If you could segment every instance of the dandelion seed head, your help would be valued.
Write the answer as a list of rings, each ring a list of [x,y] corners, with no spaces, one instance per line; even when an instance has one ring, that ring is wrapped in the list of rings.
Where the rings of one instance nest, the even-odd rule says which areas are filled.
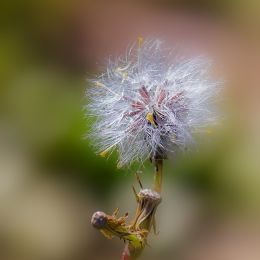
[[[91,138],[101,156],[105,156],[115,150],[119,151],[119,165],[122,166],[137,161],[142,162],[148,158],[166,158],[169,153],[184,149],[193,143],[193,133],[201,131],[210,125],[215,123],[218,117],[216,110],[213,104],[221,86],[220,82],[212,79],[210,75],[211,63],[206,57],[185,58],[172,51],[161,49],[161,41],[145,41],[140,39],[124,56],[114,60],[109,60],[106,71],[102,74],[91,80],[92,87],[86,91],[90,101],[87,107],[88,114],[94,116],[96,120],[91,131]]]

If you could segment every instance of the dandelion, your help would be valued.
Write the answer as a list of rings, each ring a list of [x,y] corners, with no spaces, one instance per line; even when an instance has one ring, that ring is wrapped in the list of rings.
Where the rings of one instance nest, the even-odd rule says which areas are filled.
[[[91,81],[92,87],[87,93],[90,98],[90,103],[88,107],[88,113],[96,117],[96,121],[93,127],[91,137],[101,156],[106,156],[115,150],[119,150],[119,166],[130,164],[135,161],[143,162],[148,158],[165,158],[171,153],[184,149],[194,143],[193,133],[203,131],[211,124],[216,121],[217,116],[212,100],[218,94],[220,83],[212,79],[210,75],[211,62],[204,57],[185,58],[176,54],[172,51],[162,50],[160,41],[144,41],[140,39],[127,53],[124,57],[109,61],[106,71]]]
[[[104,157],[118,149],[119,154],[118,166],[129,165],[135,161],[142,163],[149,157],[155,166],[154,189],[144,189],[138,174],[136,176],[141,189],[138,194],[133,186],[133,189],[137,204],[136,215],[129,226],[126,222],[128,214],[118,217],[119,208],[111,215],[99,211],[94,214],[91,222],[94,227],[100,230],[103,235],[110,239],[116,236],[126,242],[122,256],[122,260],[135,259],[140,256],[147,243],[148,234],[152,228],[156,234],[155,212],[162,199],[161,195],[163,164],[163,160],[176,151],[185,149],[194,143],[194,133],[202,131],[209,132],[208,126],[215,123],[218,116],[213,102],[220,90],[220,82],[214,80],[210,74],[211,62],[204,57],[187,58],[179,55],[172,51],[162,49],[160,41],[145,41],[141,38],[127,53],[124,57],[109,61],[106,71],[91,81],[92,85],[87,94],[91,98],[87,109],[89,114],[95,117],[95,122],[90,136],[98,150],[99,154]]]

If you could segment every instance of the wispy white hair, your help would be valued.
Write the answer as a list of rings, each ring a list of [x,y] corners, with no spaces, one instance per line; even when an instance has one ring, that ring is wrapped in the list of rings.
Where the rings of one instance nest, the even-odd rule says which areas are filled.
[[[186,147],[193,142],[192,134],[201,130],[216,121],[217,114],[213,105],[214,99],[219,91],[220,82],[213,80],[210,75],[211,63],[207,58],[203,57],[186,58],[182,56],[178,56],[174,51],[162,50],[160,41],[144,41],[140,40],[129,50],[125,56],[108,62],[106,71],[89,82],[93,85],[86,91],[90,101],[87,107],[88,114],[96,118],[90,136],[99,153],[104,156],[114,150],[119,150],[119,166],[130,164],[134,161],[142,162],[148,158],[165,158],[167,154]]]

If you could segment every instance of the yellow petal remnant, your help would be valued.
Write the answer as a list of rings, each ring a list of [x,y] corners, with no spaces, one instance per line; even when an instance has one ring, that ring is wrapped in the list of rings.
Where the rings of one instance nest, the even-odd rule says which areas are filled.
[[[154,127],[158,127],[157,126],[154,120],[153,114],[150,112],[148,112],[146,116],[147,121],[151,123]]]
[[[109,88],[104,84],[98,81],[96,81],[95,84],[96,87],[101,87],[105,89],[109,92],[116,96],[119,96],[119,94],[118,94]]]
[[[128,76],[128,72],[124,70],[128,69],[126,68],[128,67],[124,68],[119,67],[114,70],[122,76],[122,83],[126,80]]]
[[[123,166],[124,165],[120,162],[118,162],[117,165],[117,169],[121,169]]]
[[[100,154],[100,156],[105,158],[108,154],[112,147],[111,145],[110,147],[109,147],[101,152],[100,152],[99,156]]]
[[[122,75],[123,79],[127,79],[128,75],[128,73],[127,72],[123,72]]]
[[[95,84],[97,87],[104,87],[106,86],[102,83],[98,81],[96,81]]]
[[[141,48],[143,44],[144,39],[142,38],[144,37],[140,36],[138,38],[138,48]]]

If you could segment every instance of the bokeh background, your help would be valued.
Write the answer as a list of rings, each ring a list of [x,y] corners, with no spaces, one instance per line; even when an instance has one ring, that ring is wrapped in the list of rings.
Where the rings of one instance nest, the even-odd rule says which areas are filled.
[[[215,74],[226,81],[222,108],[225,113],[225,120],[222,126],[204,139],[198,150],[166,162],[164,180],[163,202],[159,207],[157,220],[159,235],[152,235],[142,259],[210,260],[260,260],[260,227],[259,223],[260,195],[260,97],[259,93],[260,71],[260,5],[258,1],[229,0],[225,1],[195,0],[114,1],[110,0],[66,0],[25,1],[14,0],[0,2],[1,21],[0,42],[0,237],[0,260],[88,260],[119,259],[123,244],[117,238],[110,242],[89,225],[93,211],[102,210],[111,214],[116,207],[120,207],[122,214],[128,211],[133,216],[135,204],[130,185],[135,184],[134,169],[116,169],[116,154],[108,159],[98,157],[84,137],[92,121],[84,114],[83,107],[86,103],[85,90],[88,86],[86,79],[103,68],[107,57],[121,54],[138,36],[163,39],[167,47],[181,45],[191,52],[207,54],[215,60]],[[152,167],[148,162],[140,177],[147,188],[152,182]]]

